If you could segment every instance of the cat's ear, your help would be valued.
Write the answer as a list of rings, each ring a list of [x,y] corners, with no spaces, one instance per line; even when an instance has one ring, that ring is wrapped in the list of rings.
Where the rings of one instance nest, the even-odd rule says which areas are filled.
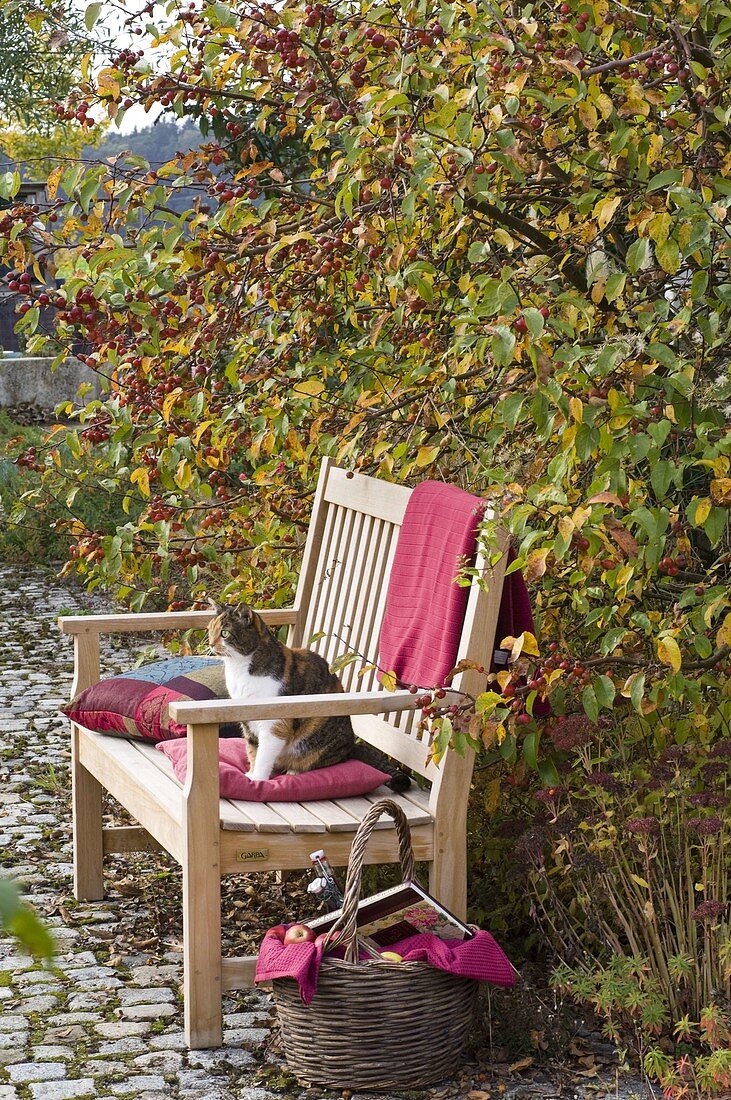
[[[245,604],[241,604],[239,607],[239,614],[244,624],[249,626],[252,622],[254,617],[254,613],[249,605]]]

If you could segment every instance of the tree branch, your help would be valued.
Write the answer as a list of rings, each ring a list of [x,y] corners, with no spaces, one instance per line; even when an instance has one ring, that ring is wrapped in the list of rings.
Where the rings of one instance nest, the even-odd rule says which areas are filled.
[[[483,199],[477,199],[471,196],[465,196],[465,205],[470,209],[498,223],[517,235],[535,245],[541,252],[557,263],[559,268],[567,277],[574,287],[585,294],[589,291],[583,270],[576,264],[566,258],[565,244],[558,240],[553,240],[536,227]]]

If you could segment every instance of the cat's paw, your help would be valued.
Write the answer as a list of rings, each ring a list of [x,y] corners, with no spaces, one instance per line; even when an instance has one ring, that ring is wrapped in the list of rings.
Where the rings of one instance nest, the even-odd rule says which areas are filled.
[[[251,770],[245,773],[244,773],[246,778],[253,782],[269,780],[270,776],[269,775],[259,774],[255,773],[255,772]]]

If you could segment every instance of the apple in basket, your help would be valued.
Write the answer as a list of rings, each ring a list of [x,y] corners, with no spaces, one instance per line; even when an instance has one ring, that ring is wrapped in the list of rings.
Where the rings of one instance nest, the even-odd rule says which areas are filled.
[[[274,936],[282,943],[287,930],[286,925],[280,924],[270,928],[266,931],[266,936]]]
[[[284,945],[299,943],[310,942],[314,942],[316,937],[314,932],[309,926],[302,924],[292,924],[285,932],[283,939]]]
[[[329,945],[334,946],[341,937],[343,933],[342,930],[335,930],[330,937]],[[316,946],[324,946],[328,937],[328,933],[322,933],[316,936],[315,942]]]
[[[395,952],[386,950],[380,952],[380,957],[385,961],[394,963],[403,961],[403,957],[399,954]]]

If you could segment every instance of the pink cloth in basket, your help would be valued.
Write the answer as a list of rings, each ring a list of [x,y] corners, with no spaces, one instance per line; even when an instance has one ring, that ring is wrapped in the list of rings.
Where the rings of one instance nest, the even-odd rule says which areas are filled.
[[[388,950],[401,954],[404,961],[422,962],[456,975],[507,987],[514,984],[515,974],[507,957],[489,932],[481,930],[469,941],[446,941],[429,933],[421,933],[389,946]],[[323,952],[321,944],[308,942],[285,945],[270,931],[265,935],[258,958],[255,981],[264,982],[279,978],[291,978],[297,981],[303,1003],[309,1004],[315,995],[319,970]]]

